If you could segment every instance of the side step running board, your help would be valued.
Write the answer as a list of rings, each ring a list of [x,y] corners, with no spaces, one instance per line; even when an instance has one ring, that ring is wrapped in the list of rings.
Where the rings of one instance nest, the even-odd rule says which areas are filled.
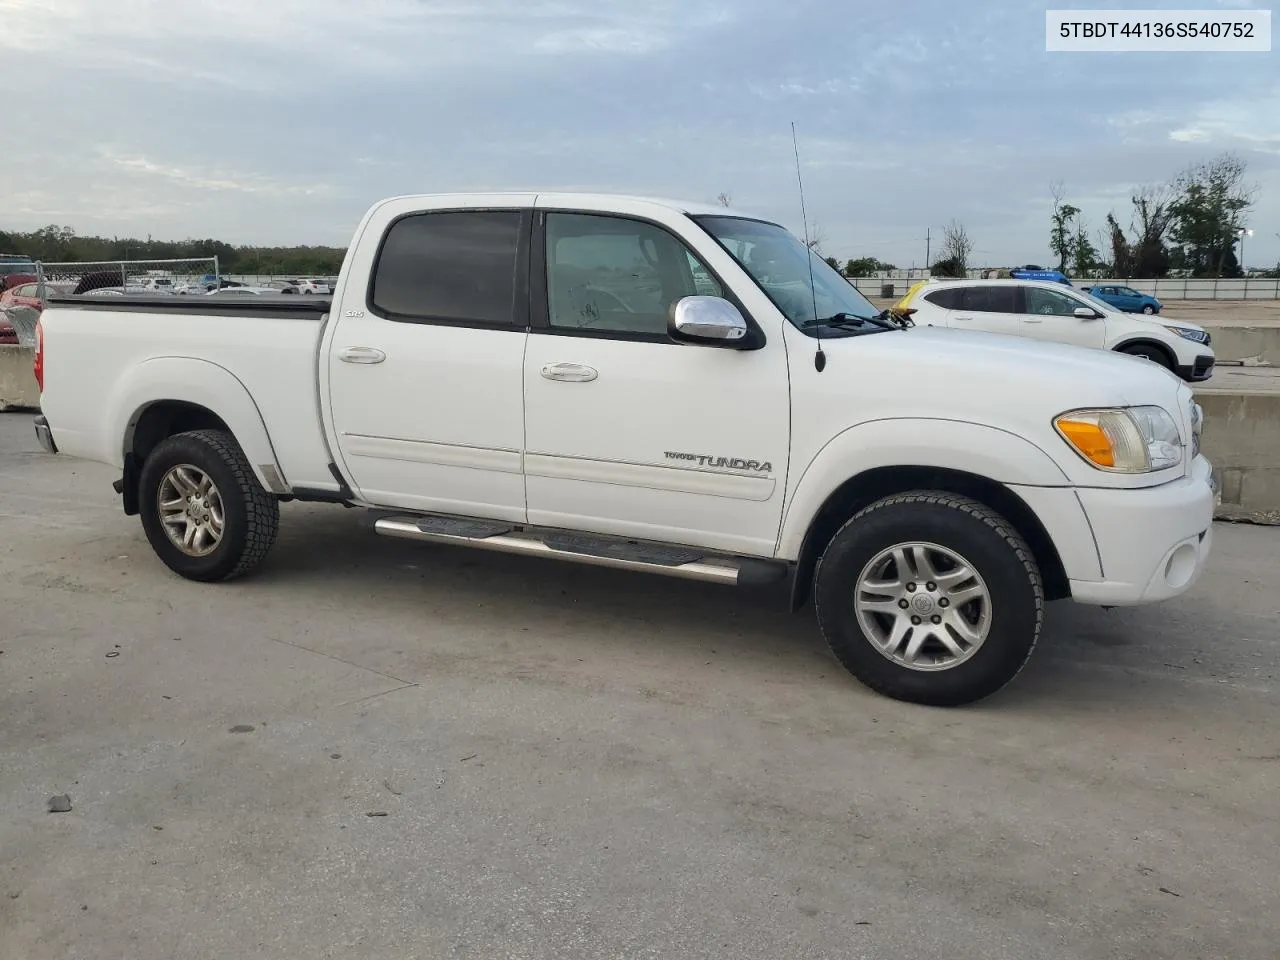
[[[508,523],[441,516],[384,516],[374,522],[374,531],[385,536],[429,542],[473,547],[498,552],[537,556],[617,569],[649,572],[671,577],[732,585],[759,585],[781,581],[788,570],[784,563],[756,559],[707,556],[695,549],[588,534],[520,527]]]

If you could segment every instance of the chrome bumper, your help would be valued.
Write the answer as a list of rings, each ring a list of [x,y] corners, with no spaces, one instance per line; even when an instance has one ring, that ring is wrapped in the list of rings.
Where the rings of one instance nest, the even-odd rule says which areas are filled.
[[[37,417],[34,422],[34,427],[37,438],[42,448],[47,452],[54,455],[58,452],[47,419],[42,415]]]

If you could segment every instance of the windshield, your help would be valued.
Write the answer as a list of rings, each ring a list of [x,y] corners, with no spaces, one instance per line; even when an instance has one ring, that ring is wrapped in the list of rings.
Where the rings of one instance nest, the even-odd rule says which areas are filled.
[[[817,317],[832,318],[843,315],[873,319],[881,312],[848,281],[789,231],[775,224],[733,217],[704,216],[695,218],[737,261],[778,307],[792,324],[800,328],[814,326],[816,299]],[[855,331],[844,329],[842,333],[883,331],[887,327],[868,324]],[[812,287],[810,283],[810,262],[812,266]]]

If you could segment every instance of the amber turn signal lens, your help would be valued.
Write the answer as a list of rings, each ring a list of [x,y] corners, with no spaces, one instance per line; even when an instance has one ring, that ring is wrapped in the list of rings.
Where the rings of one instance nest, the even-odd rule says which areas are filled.
[[[1056,425],[1064,437],[1088,460],[1100,467],[1115,467],[1115,458],[1114,447],[1111,439],[1101,425],[1095,421],[1079,419],[1060,418]]]

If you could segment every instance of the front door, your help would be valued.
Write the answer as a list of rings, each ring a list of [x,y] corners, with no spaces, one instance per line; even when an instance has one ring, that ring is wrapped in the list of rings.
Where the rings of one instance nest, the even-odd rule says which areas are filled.
[[[669,309],[682,296],[724,294],[722,280],[706,265],[715,241],[682,228],[675,213],[665,222],[583,211],[546,211],[536,222],[532,267],[533,319],[524,368],[526,407],[526,480],[529,522],[761,556],[773,555],[781,517],[789,442],[789,390],[785,346],[776,332],[760,350],[739,350],[674,343],[666,334]]]
[[[371,275],[370,290],[347,285],[334,306],[339,318],[330,342],[328,388],[336,446],[361,498],[377,505],[523,522],[526,513],[521,465],[524,424],[523,358],[528,323],[527,262],[532,196],[526,209],[497,208],[412,211],[387,216],[381,245],[368,238],[354,253],[369,259],[349,264],[348,276]],[[465,205],[483,205],[485,198],[466,198]],[[513,197],[493,198],[510,206]]]
[[[1024,324],[1028,330],[1027,335],[1035,338],[1094,348],[1103,348],[1106,338],[1106,320],[1099,317],[1082,318],[1075,316],[1075,311],[1083,307],[1095,313],[1093,306],[1069,294],[1044,287],[1028,286],[1021,289],[1025,299],[1024,310]]]

